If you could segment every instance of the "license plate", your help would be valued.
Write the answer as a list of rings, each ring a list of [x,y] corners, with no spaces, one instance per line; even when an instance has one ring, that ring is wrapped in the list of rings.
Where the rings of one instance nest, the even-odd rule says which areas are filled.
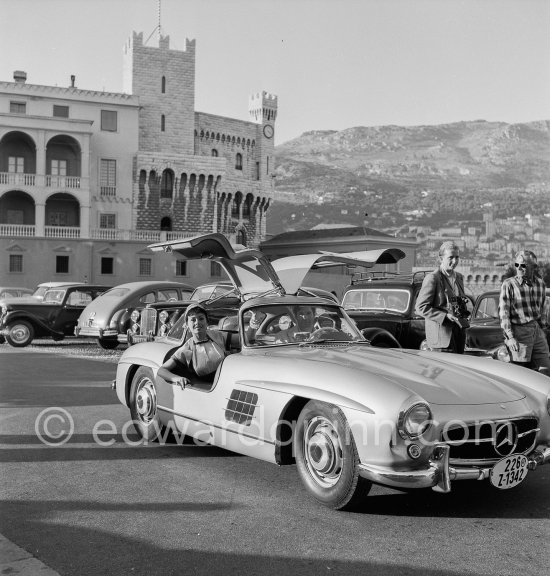
[[[490,480],[493,486],[500,489],[507,489],[515,487],[525,479],[528,469],[528,459],[523,455],[514,455],[502,459],[494,465],[490,473]]]

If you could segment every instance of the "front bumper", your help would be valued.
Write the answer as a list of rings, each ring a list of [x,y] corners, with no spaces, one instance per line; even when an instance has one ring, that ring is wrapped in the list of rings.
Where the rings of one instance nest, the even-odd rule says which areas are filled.
[[[449,462],[449,455],[450,447],[446,444],[437,444],[434,449],[427,468],[409,471],[398,471],[385,467],[366,464],[359,464],[359,472],[362,477],[376,483],[401,489],[420,488],[427,488],[431,487],[434,491],[447,493],[451,491],[451,482],[457,480],[483,480],[489,478],[492,466],[482,466],[452,467]],[[534,470],[539,466],[550,462],[550,446],[540,446],[527,456],[529,470]]]
[[[74,332],[75,336],[84,337],[90,337],[101,338],[116,337],[118,334],[117,330],[111,329],[104,329],[96,327],[81,326],[76,326]]]

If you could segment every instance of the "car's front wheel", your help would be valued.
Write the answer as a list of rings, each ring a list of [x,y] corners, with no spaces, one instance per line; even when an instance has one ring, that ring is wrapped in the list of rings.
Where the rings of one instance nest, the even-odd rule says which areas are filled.
[[[119,343],[117,339],[98,338],[98,344],[101,348],[109,350],[114,349],[118,346]]]
[[[310,401],[305,406],[298,419],[294,437],[294,448],[298,473],[307,490],[321,503],[336,510],[351,509],[363,503],[373,484],[359,475],[359,459],[349,425],[342,411],[336,406],[317,401]]]
[[[134,427],[141,438],[150,441],[154,441],[160,438],[163,431],[163,427],[160,422],[158,414],[156,389],[154,381],[154,377],[151,369],[141,366],[136,372],[132,380],[129,400],[131,415]]]
[[[31,323],[24,320],[20,320],[12,323],[7,326],[6,340],[12,347],[26,347],[31,343],[34,337],[34,329]]]

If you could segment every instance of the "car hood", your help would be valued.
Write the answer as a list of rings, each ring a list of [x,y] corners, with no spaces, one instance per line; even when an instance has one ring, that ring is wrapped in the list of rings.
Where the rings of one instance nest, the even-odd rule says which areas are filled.
[[[342,366],[342,378],[346,378],[344,372],[348,370],[365,373],[365,378],[370,379],[374,376],[381,385],[385,383],[403,388],[420,396],[432,404],[451,405],[466,405],[499,404],[520,400],[526,396],[505,380],[482,371],[485,366],[489,371],[492,360],[477,358],[476,370],[452,363],[452,356],[441,353],[425,353],[421,356],[415,351],[409,351],[371,347],[364,345],[340,345],[321,344],[286,347],[274,349],[270,354],[276,355],[283,354],[290,360],[309,359],[317,363],[322,362],[336,363]]]

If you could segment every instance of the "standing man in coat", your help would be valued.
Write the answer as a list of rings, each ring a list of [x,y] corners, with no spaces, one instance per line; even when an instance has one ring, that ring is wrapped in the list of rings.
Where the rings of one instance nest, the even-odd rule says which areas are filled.
[[[432,350],[463,354],[466,340],[466,329],[469,325],[463,278],[461,274],[455,271],[459,261],[459,248],[453,241],[447,241],[442,244],[439,250],[439,267],[425,276],[416,303],[416,313],[425,318],[425,328],[428,347]]]
[[[538,267],[536,255],[532,251],[523,250],[517,253],[514,264],[516,273],[513,277],[507,278],[503,281],[500,292],[499,307],[500,323],[503,330],[506,345],[512,356],[512,362],[529,367],[550,376],[550,368],[549,349],[545,334],[543,329],[546,323],[545,311],[546,287],[544,282],[537,272]]]

